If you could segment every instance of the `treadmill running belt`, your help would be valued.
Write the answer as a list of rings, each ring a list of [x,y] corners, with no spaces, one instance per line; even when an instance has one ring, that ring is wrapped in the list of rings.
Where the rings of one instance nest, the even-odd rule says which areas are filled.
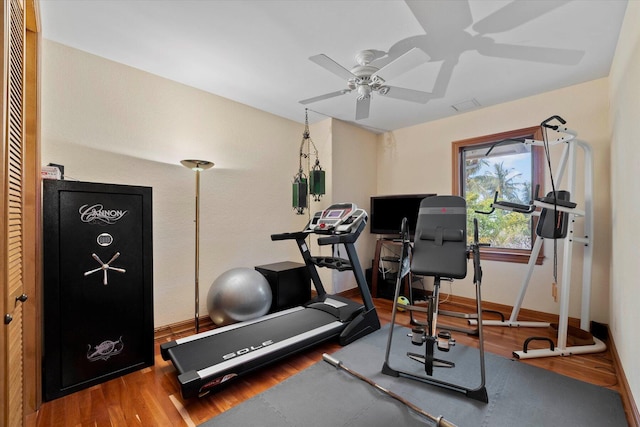
[[[336,321],[334,316],[323,311],[308,308],[281,316],[271,318],[243,327],[236,328],[219,334],[204,337],[172,348],[168,350],[172,360],[179,373],[191,371],[199,371],[225,361],[231,355],[245,349],[259,346],[268,341],[274,344]]]

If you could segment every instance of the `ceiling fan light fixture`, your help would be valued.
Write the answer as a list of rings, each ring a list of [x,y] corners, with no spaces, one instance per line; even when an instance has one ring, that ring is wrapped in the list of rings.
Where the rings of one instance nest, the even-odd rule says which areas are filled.
[[[370,86],[365,84],[364,84],[357,86],[358,98],[359,100],[369,98],[371,94],[371,90],[372,90]]]

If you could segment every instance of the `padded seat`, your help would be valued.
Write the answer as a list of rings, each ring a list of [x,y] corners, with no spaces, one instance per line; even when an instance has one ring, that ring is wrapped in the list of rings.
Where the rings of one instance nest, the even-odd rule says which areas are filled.
[[[417,222],[411,267],[412,274],[458,279],[466,277],[467,269],[466,200],[457,196],[432,196],[421,201]]]

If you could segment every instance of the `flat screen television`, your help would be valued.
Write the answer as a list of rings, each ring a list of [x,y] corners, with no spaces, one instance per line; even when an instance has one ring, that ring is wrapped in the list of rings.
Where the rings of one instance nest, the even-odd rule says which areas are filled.
[[[402,219],[406,217],[408,221],[410,234],[413,235],[417,220],[420,203],[424,198],[437,195],[436,194],[411,194],[397,195],[371,196],[370,201],[370,231],[372,234],[389,235],[399,235]]]

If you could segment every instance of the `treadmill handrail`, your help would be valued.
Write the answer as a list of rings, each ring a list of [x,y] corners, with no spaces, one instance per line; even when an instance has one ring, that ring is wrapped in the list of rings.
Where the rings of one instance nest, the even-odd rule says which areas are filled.
[[[358,238],[362,231],[366,225],[366,221],[362,220],[358,225],[355,231],[347,233],[341,234],[335,234],[324,237],[318,237],[318,245],[325,245],[347,243],[354,243]]]
[[[309,233],[304,231],[300,231],[298,232],[294,232],[271,234],[271,240],[273,241],[286,240],[291,240],[306,239]]]

